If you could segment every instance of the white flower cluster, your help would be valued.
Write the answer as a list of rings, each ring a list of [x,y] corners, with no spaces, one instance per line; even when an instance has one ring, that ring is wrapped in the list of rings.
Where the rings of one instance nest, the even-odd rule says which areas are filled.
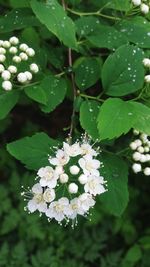
[[[141,1],[143,0],[132,0],[132,4],[137,7],[140,7],[141,12],[144,14],[148,14],[150,9],[149,4],[147,0],[143,1],[145,0]]]
[[[150,59],[148,58],[144,58],[143,60],[143,64],[145,67],[146,68],[150,70]],[[145,76],[145,82],[149,84],[150,82],[150,74],[146,75]]]
[[[22,84],[30,82],[32,79],[32,73],[37,73],[39,70],[37,64],[29,62],[29,69],[26,69],[26,66],[24,71],[22,71],[23,67],[23,66],[22,62],[30,60],[30,58],[34,57],[35,53],[35,51],[26,44],[22,43],[20,45],[19,39],[14,36],[9,39],[9,41],[0,40],[0,74],[3,81],[2,82],[2,88],[7,91],[8,91],[12,90],[13,84],[15,81],[15,79],[20,83]]]
[[[143,172],[145,176],[150,176],[150,141],[148,137],[149,136],[144,133],[140,133],[139,131],[135,130],[133,131],[134,135],[138,136],[138,138],[134,140],[134,141],[130,143],[130,148],[134,151],[132,156],[134,161],[137,162],[132,165],[132,168],[135,174],[136,173]]]
[[[23,192],[23,195],[30,197],[26,209],[33,214],[37,209],[40,213],[44,213],[48,218],[48,220],[55,219],[60,225],[63,220],[65,220],[67,224],[71,219],[73,227],[77,222],[77,215],[87,216],[89,214],[89,210],[95,205],[95,196],[102,194],[106,191],[104,178],[100,174],[100,168],[102,165],[99,160],[95,158],[98,154],[98,153],[90,144],[88,140],[84,138],[81,143],[79,141],[71,145],[65,141],[61,150],[57,148],[56,153],[54,157],[49,157],[50,166],[43,167],[38,170],[36,179],[38,179],[38,183],[35,184],[29,192]]]

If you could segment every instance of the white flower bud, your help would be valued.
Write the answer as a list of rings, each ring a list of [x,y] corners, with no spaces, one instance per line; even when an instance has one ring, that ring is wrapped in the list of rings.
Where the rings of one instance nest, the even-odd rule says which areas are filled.
[[[64,173],[60,175],[60,181],[63,185],[63,183],[67,183],[69,179],[68,175]]]
[[[139,131],[135,129],[133,131],[134,136],[135,135],[139,135]]]
[[[69,193],[74,194],[78,192],[78,187],[75,183],[71,183],[70,185],[69,183],[68,189]]]
[[[142,133],[140,136],[140,137],[144,144],[145,143],[148,141],[147,136],[146,134]]]
[[[30,65],[30,69],[33,73],[37,73],[39,70],[38,66],[36,66],[38,65],[34,63]]]
[[[136,173],[141,172],[142,169],[141,164],[135,163],[132,165],[132,168],[135,174]]]
[[[63,167],[61,166],[56,166],[56,167],[55,171],[56,175],[60,175],[63,174]]]
[[[12,60],[16,63],[20,63],[21,62],[21,58],[18,56],[14,56]]]
[[[6,49],[2,47],[0,47],[0,54],[6,54]]]
[[[147,159],[146,155],[141,154],[140,162],[143,163],[147,161]]]
[[[27,61],[28,59],[28,57],[26,53],[22,52],[19,54],[20,58],[24,61]]]
[[[149,12],[149,6],[143,3],[142,3],[140,7],[142,13],[144,14],[148,14]]]
[[[144,148],[141,146],[137,148],[138,152],[142,154],[143,152],[144,154]]]
[[[82,174],[81,174],[78,179],[81,184],[85,184],[88,180],[88,177],[86,175]]]
[[[30,48],[27,48],[26,52],[29,57],[33,57],[35,54],[35,53],[34,49]]]
[[[137,148],[137,144],[134,142],[132,142],[130,143],[130,147],[132,150],[136,150]]]
[[[16,66],[12,65],[11,64],[8,68],[8,71],[13,74],[17,73],[17,69]]]
[[[137,147],[141,146],[142,145],[142,141],[140,139],[136,139],[134,142],[136,143]]]
[[[9,41],[12,45],[17,45],[19,43],[19,39],[16,37],[14,36],[10,38]]]
[[[150,59],[148,58],[144,58],[143,61],[143,65],[146,67],[150,67]]]
[[[5,69],[3,65],[1,63],[0,65],[0,73],[2,73]]]
[[[144,78],[146,83],[150,83],[150,75],[146,75]]]
[[[146,153],[150,151],[149,147],[147,146],[144,147],[144,152],[146,152]]]
[[[143,172],[146,176],[150,176],[150,167],[146,167]]]
[[[135,6],[140,6],[141,4],[141,0],[132,0],[132,4]]]
[[[2,54],[0,54],[0,62],[4,62],[6,60],[6,56]]]
[[[139,152],[135,152],[133,155],[133,158],[135,161],[139,161],[141,158],[141,154]]]
[[[78,166],[74,165],[70,167],[70,173],[73,175],[77,175],[79,173],[80,169]]]
[[[10,42],[8,41],[4,41],[3,44],[4,49],[5,48],[9,48],[10,46]]]
[[[13,46],[9,48],[9,52],[12,54],[16,54],[18,50],[17,49],[17,48]]]
[[[24,44],[26,43],[21,43],[23,44],[20,44],[19,48],[21,48],[19,49],[25,52],[28,48],[28,45]]]
[[[9,81],[6,81],[2,82],[2,88],[7,91],[13,90],[12,89],[12,83]]]
[[[4,70],[1,75],[1,77],[5,80],[9,80],[11,78],[11,74],[8,70]]]
[[[150,161],[150,154],[145,155],[146,157],[146,162]]]
[[[27,78],[25,74],[26,73],[22,73],[22,72],[18,74],[17,79],[20,83],[26,83],[27,82]]]
[[[146,144],[147,144],[150,149],[150,141],[147,140]]]
[[[3,42],[5,41],[1,40],[0,41],[0,46],[3,46]]]
[[[28,81],[32,80],[32,73],[28,71],[26,71],[25,74],[27,78],[27,80],[30,80]]]

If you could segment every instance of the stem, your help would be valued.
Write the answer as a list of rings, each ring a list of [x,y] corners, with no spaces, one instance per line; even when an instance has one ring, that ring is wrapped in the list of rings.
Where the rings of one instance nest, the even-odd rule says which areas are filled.
[[[71,117],[71,122],[69,134],[68,142],[71,143],[72,135],[74,126],[75,110],[75,106],[74,104],[76,99],[77,93],[75,82],[74,75],[72,71],[71,74],[71,80],[73,92],[73,109]],[[72,50],[70,47],[68,50],[68,59],[69,67],[72,69],[73,64],[72,59]],[[62,4],[63,7],[65,11],[68,9],[66,4],[65,1],[66,0],[61,0]]]
[[[100,97],[89,96],[91,95],[80,94],[80,96],[86,98],[95,100],[99,102],[104,102],[104,100],[99,98]]]
[[[67,12],[68,11],[73,14],[80,16],[88,16],[93,15],[102,17],[113,20],[121,20],[121,18],[117,17],[115,17],[107,15],[104,14],[99,11],[95,12],[88,12],[84,13],[86,12],[81,12],[73,10],[69,8],[67,8]]]

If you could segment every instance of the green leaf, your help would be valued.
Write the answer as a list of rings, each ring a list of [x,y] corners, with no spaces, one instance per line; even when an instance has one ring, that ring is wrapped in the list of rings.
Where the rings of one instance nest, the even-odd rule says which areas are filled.
[[[0,19],[0,33],[10,32],[14,30],[21,29],[29,26],[39,26],[40,24],[36,18],[35,17],[31,10],[32,9],[26,8],[19,8],[13,10],[4,16],[1,16]]]
[[[30,137],[26,137],[21,139],[17,141],[12,142],[8,144],[7,145],[7,149],[10,154],[14,157],[22,162],[29,169],[34,170],[38,170],[40,167],[48,165],[48,155],[51,154],[51,149],[52,147],[57,145],[58,143],[54,140],[50,138],[44,133],[38,133]]]
[[[125,257],[125,261],[128,262],[134,262],[134,263],[139,261],[142,257],[142,253],[141,249],[139,245],[136,244],[130,248],[127,253]]]
[[[77,49],[77,44],[76,40],[75,31],[76,31],[74,23],[66,14],[66,13],[61,5],[55,0],[47,0],[46,3],[39,2],[36,0],[32,0],[31,2],[31,6],[33,10],[33,11],[42,24],[44,24],[48,29],[50,31],[55,35],[57,36],[60,41],[61,41],[67,46],[74,49]]]
[[[130,102],[126,101],[126,102],[120,99],[114,98],[108,98],[101,107],[100,110],[98,117],[98,127],[100,139],[112,139],[126,133],[131,129],[135,122],[136,118],[136,117],[134,113],[133,114],[134,108]]]
[[[3,91],[5,92],[0,91],[0,120],[5,118],[7,115],[16,104],[19,98],[19,92],[15,91],[7,92]]]
[[[133,128],[134,128],[149,135],[150,135],[150,108],[146,106],[141,103],[133,101],[130,102],[133,108],[133,112],[135,117],[136,117],[136,120],[133,126]]]
[[[143,17],[139,16],[136,17],[132,17],[131,19],[123,20],[116,25],[116,28],[120,31],[127,37],[129,41],[135,44],[139,47],[144,48],[150,48],[150,41],[149,43],[150,35],[150,22],[148,21]]]
[[[99,19],[100,18],[96,18],[91,16],[85,16],[81,17],[75,21],[76,26],[78,35],[81,37],[85,37],[91,34],[93,34],[93,32],[98,31],[99,27],[99,26],[101,22]]]
[[[93,140],[96,140],[99,136],[98,130],[97,127],[97,118],[99,110],[99,103],[95,101],[90,101],[88,100],[83,102],[80,108],[80,123],[83,129],[91,136]]]
[[[102,61],[97,58],[87,58],[83,57],[79,59],[76,61],[74,66],[75,74],[75,81],[80,90],[84,90],[90,87],[96,83],[100,77],[101,73],[101,71]]]
[[[43,81],[41,82],[40,86],[44,91],[46,95],[47,101],[46,105],[42,105],[41,107],[42,111],[48,113],[54,110],[56,107],[58,105],[63,101],[66,93],[67,87],[66,81],[65,80],[60,78],[56,78],[55,76],[50,75],[46,77],[45,77]]]
[[[123,213],[128,203],[129,198],[128,191],[128,185],[127,187],[128,179],[128,169],[126,163],[120,158],[114,155],[111,155],[106,154],[102,155],[102,161],[104,165],[104,166],[101,171],[101,173],[104,177],[107,182],[108,186],[108,191],[103,194],[102,194],[100,198],[104,206],[110,213],[114,215],[119,216]]]
[[[113,27],[112,27],[105,25],[101,26],[99,25],[98,29],[94,32],[88,36],[87,37],[87,38],[95,47],[102,48],[114,49],[119,47],[122,45],[127,43],[128,41],[126,37],[123,33],[118,31]]]
[[[102,73],[102,80],[103,86],[107,94],[111,96],[122,96],[127,95],[140,89],[143,87],[144,79],[144,68],[142,64],[142,62],[144,55],[143,51],[136,47],[132,45],[126,45],[117,49],[114,54],[109,56],[105,62],[103,66]]]
[[[113,9],[121,11],[129,11],[131,8],[131,1],[129,0],[112,0],[114,1],[110,0],[104,0],[98,1],[100,0],[94,0],[94,2],[97,7],[102,7],[100,8],[104,7],[109,9]]]
[[[46,104],[47,100],[47,97],[45,92],[41,87],[40,85],[35,85],[31,86],[33,85],[30,86],[25,88],[24,90],[27,96],[32,99],[39,103],[44,104]]]

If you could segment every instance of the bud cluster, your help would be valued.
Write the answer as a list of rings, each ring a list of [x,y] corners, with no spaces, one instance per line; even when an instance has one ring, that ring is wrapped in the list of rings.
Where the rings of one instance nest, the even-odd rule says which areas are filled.
[[[149,13],[150,8],[149,4],[147,0],[143,1],[145,0],[141,1],[143,0],[132,0],[132,4],[136,7],[140,7],[141,12],[146,15],[147,14]]]
[[[150,141],[148,135],[147,135],[144,133],[140,133],[139,131],[135,130],[132,132],[139,138],[137,138],[132,142],[130,144],[130,148],[132,149],[133,153],[132,157],[135,162],[132,166],[132,168],[135,174],[136,173],[143,172],[145,176],[150,176]]]
[[[32,80],[33,76],[33,74],[38,72],[39,70],[38,65],[33,62],[32,62],[31,58],[35,56],[35,51],[26,44],[24,43],[20,43],[19,39],[17,37],[13,36],[8,40],[0,40],[0,74],[2,81],[2,88],[7,91],[8,91],[12,90],[13,86],[17,83],[23,84],[28,83]],[[26,64],[24,63],[27,62]]]
[[[150,59],[148,58],[144,58],[143,60],[143,64],[146,69],[150,70]],[[146,74],[148,75],[145,75],[145,82],[149,84],[150,82],[150,74]]]

